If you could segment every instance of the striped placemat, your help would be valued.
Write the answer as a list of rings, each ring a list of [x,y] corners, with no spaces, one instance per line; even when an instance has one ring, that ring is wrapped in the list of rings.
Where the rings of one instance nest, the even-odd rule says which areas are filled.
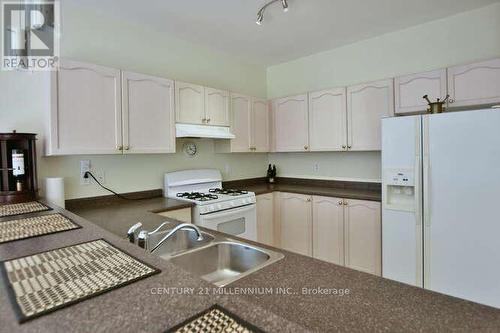
[[[128,284],[160,272],[160,271],[134,258],[103,240],[92,241],[2,262],[0,268],[8,285],[9,294],[20,322],[26,321],[64,307]]]
[[[179,333],[204,333],[209,332],[232,333],[263,333],[263,331],[253,325],[248,323],[219,305],[216,304],[203,312],[192,317],[180,324],[166,331],[166,332]]]
[[[6,242],[18,240],[50,234],[65,231],[80,228],[80,227],[64,216],[58,213],[52,214],[26,218],[5,221],[0,223],[0,244]]]
[[[33,201],[31,202],[20,203],[14,204],[0,205],[0,217],[12,216],[31,213],[45,211],[52,209],[37,201]]]

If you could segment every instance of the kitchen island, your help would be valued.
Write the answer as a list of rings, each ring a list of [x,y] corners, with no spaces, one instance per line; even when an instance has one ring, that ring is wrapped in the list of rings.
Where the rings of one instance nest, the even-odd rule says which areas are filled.
[[[283,259],[229,285],[222,290],[183,270],[169,262],[147,253],[127,241],[122,231],[140,220],[147,227],[160,224],[166,218],[156,214],[161,207],[175,207],[174,203],[162,198],[154,198],[131,202],[123,201],[107,205],[87,207],[81,214],[84,218],[65,210],[54,208],[80,225],[80,229],[13,242],[0,245],[0,259],[4,260],[102,238],[118,248],[161,270],[161,273],[45,315],[22,324],[18,322],[5,289],[5,281],[1,280],[0,307],[0,319],[2,331],[11,332],[98,332],[103,331],[138,332],[161,332],[180,323],[215,304],[219,304],[244,320],[267,332],[342,331],[469,331],[473,330],[496,331],[500,328],[500,310],[420,289],[278,249],[270,248],[285,255]],[[117,235],[100,227],[103,223],[107,223],[107,229],[118,230]]]

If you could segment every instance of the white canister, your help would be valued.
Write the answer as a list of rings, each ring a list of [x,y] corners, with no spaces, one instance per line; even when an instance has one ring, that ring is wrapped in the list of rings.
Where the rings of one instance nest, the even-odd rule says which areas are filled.
[[[65,195],[64,182],[64,178],[58,177],[52,178],[45,178],[45,190],[44,197],[47,201],[52,203],[62,208],[65,208]]]

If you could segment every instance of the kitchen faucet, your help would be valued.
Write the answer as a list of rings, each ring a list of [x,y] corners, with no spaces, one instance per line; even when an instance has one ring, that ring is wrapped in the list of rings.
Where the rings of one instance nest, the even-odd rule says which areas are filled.
[[[175,227],[164,236],[157,244],[153,246],[149,244],[149,237],[157,232],[165,225],[169,223],[165,222],[152,232],[148,232],[144,230],[139,233],[138,240],[138,245],[143,248],[150,251],[152,253],[157,249],[165,242],[174,235],[177,231],[190,229],[195,231],[197,235],[197,241],[203,241],[204,237],[201,231],[197,226],[190,224],[186,223],[180,224]]]

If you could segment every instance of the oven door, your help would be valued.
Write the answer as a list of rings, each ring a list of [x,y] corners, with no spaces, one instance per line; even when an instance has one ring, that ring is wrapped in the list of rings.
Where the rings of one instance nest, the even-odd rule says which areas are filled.
[[[254,241],[257,241],[256,205],[252,204],[246,206],[200,215],[199,225],[217,231]]]

